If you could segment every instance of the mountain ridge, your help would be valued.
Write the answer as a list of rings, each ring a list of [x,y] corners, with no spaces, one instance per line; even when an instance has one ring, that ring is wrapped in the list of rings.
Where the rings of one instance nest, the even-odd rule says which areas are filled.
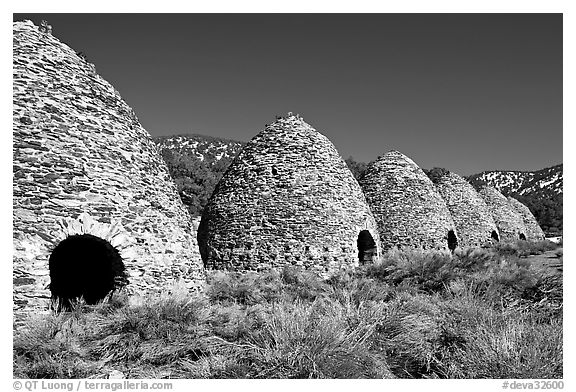
[[[199,216],[218,182],[232,161],[247,142],[193,133],[180,133],[172,135],[152,137],[157,145],[177,186],[181,198],[193,216]],[[534,171],[506,170],[491,170],[463,177],[477,189],[484,185],[492,185],[506,196],[514,197],[529,207],[543,229],[550,234],[562,233],[563,163]],[[348,157],[345,161],[355,178],[359,180],[368,165]]]
[[[476,186],[480,186],[484,184],[488,184],[493,186],[501,192],[505,194],[510,194],[525,195],[547,187],[553,192],[558,194],[563,193],[563,163],[548,167],[534,171],[505,170],[495,170],[485,171],[465,177],[471,183]]]
[[[499,171],[495,170],[487,171],[465,177],[477,190],[484,185],[492,185],[506,196],[513,197],[527,206],[535,217],[542,228],[548,235],[557,235],[562,233],[563,229],[563,163],[552,166],[535,171]]]
[[[153,137],[152,139],[157,145],[162,156],[166,162],[171,175],[177,186],[180,197],[192,216],[199,216],[211,195],[214,188],[232,161],[245,144],[245,142],[193,133],[182,133],[173,135]]]

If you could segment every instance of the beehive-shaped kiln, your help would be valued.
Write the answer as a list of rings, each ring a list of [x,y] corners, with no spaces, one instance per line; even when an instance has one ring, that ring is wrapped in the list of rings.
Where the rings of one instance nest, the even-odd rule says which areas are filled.
[[[390,151],[369,164],[360,182],[369,205],[377,222],[383,249],[399,248],[434,249],[454,249],[458,244],[458,238],[454,223],[444,201],[438,193],[432,182],[420,168],[408,157],[397,151]]]
[[[447,171],[442,174],[434,177],[433,182],[446,204],[455,223],[458,234],[460,247],[478,247],[491,244],[494,241],[498,241],[499,237],[498,230],[486,203],[470,183],[456,173]]]
[[[526,239],[530,241],[540,241],[545,239],[545,235],[543,231],[539,225],[536,219],[528,207],[516,199],[508,196],[508,200],[510,204],[521,216],[523,220],[524,225],[526,229]]]
[[[235,270],[258,270],[296,265],[322,273],[358,265],[360,261],[368,261],[377,255],[379,242],[374,219],[357,182],[331,142],[299,117],[289,113],[287,117],[280,118],[249,141],[232,163],[218,184],[203,212],[198,234],[201,255],[207,268]]]
[[[504,242],[514,242],[520,239],[526,239],[526,229],[522,218],[510,204],[504,195],[495,188],[491,186],[485,186],[480,189],[479,193],[486,203],[497,226],[500,236],[500,240]]]
[[[171,282],[182,279],[192,291],[201,287],[204,275],[195,237],[191,233],[190,218],[180,199],[166,167],[149,135],[141,126],[132,110],[109,83],[96,74],[94,66],[77,55],[75,51],[52,36],[46,27],[38,29],[31,21],[13,23],[13,154],[14,174],[13,178],[14,302],[16,309],[45,308],[52,296],[80,294],[92,301],[102,299],[93,297],[97,292],[73,292],[89,286],[103,295],[117,284],[127,284],[128,292],[145,293],[161,290]]]

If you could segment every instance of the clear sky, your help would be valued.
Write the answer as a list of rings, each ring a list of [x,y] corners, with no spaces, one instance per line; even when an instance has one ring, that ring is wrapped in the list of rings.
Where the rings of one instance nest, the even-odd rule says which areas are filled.
[[[280,114],[295,112],[331,140],[344,158],[352,156],[359,161],[369,162],[392,148],[404,152],[423,168],[442,167],[466,175],[486,170],[536,170],[562,162],[562,14],[54,14],[32,15],[14,14],[14,20],[32,19],[37,24],[44,18],[53,26],[53,35],[77,51],[83,51],[98,73],[112,84],[135,111],[144,127],[154,136],[187,133],[195,133],[247,141]]]

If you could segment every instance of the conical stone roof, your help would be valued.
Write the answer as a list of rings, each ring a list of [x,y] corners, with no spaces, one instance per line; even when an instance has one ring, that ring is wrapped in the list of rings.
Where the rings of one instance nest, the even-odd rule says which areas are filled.
[[[124,102],[116,90],[95,72],[94,66],[76,55],[75,51],[27,20],[13,24],[13,175],[14,299],[16,308],[46,307],[51,294],[47,287],[50,281],[48,260],[52,251],[63,239],[75,234],[90,234],[106,240],[120,252],[128,275],[128,291],[142,293],[164,289],[171,282],[181,279],[192,289],[200,287],[205,277],[195,238],[191,233],[190,220],[166,167],[148,133],[143,129],[131,108]]]
[[[513,208],[504,195],[495,188],[491,186],[484,186],[479,191],[480,196],[484,199],[498,228],[500,235],[500,240],[504,242],[514,242],[526,236],[526,228],[524,224],[522,216]]]
[[[539,225],[536,219],[528,207],[516,199],[508,196],[508,200],[510,204],[522,217],[524,224],[526,228],[526,236],[527,240],[532,241],[539,241],[545,239],[545,235],[543,231]]]
[[[460,247],[478,247],[486,245],[499,238],[498,230],[489,210],[485,202],[470,183],[456,173],[446,171],[443,175],[436,177],[433,181],[436,188],[444,200],[453,219],[458,233]]]
[[[376,224],[359,186],[334,146],[327,138],[297,116],[289,114],[269,125],[246,144],[217,185],[203,213],[198,235],[201,254],[207,268],[237,270],[256,270],[281,267],[287,265],[297,265],[322,273],[357,265],[359,261],[357,244],[360,232],[367,230],[378,246]]]
[[[450,233],[458,237],[453,220],[444,201],[435,188],[432,182],[417,164],[403,154],[397,151],[390,151],[369,164],[360,182],[368,202],[377,222],[383,249],[398,248],[439,249],[448,249],[448,238]]]

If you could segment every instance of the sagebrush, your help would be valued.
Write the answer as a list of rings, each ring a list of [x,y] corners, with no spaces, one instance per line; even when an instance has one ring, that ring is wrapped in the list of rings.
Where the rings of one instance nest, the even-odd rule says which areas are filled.
[[[32,316],[14,329],[14,378],[65,378],[106,377],[114,369],[129,378],[563,378],[562,301],[562,277],[553,271],[532,265],[530,260],[500,249],[467,249],[451,252],[393,252],[376,263],[338,273],[326,279],[294,267],[259,273],[209,272],[206,296],[192,296],[177,284],[162,295],[153,297],[128,297],[119,293],[100,305],[80,305],[72,312]]]

